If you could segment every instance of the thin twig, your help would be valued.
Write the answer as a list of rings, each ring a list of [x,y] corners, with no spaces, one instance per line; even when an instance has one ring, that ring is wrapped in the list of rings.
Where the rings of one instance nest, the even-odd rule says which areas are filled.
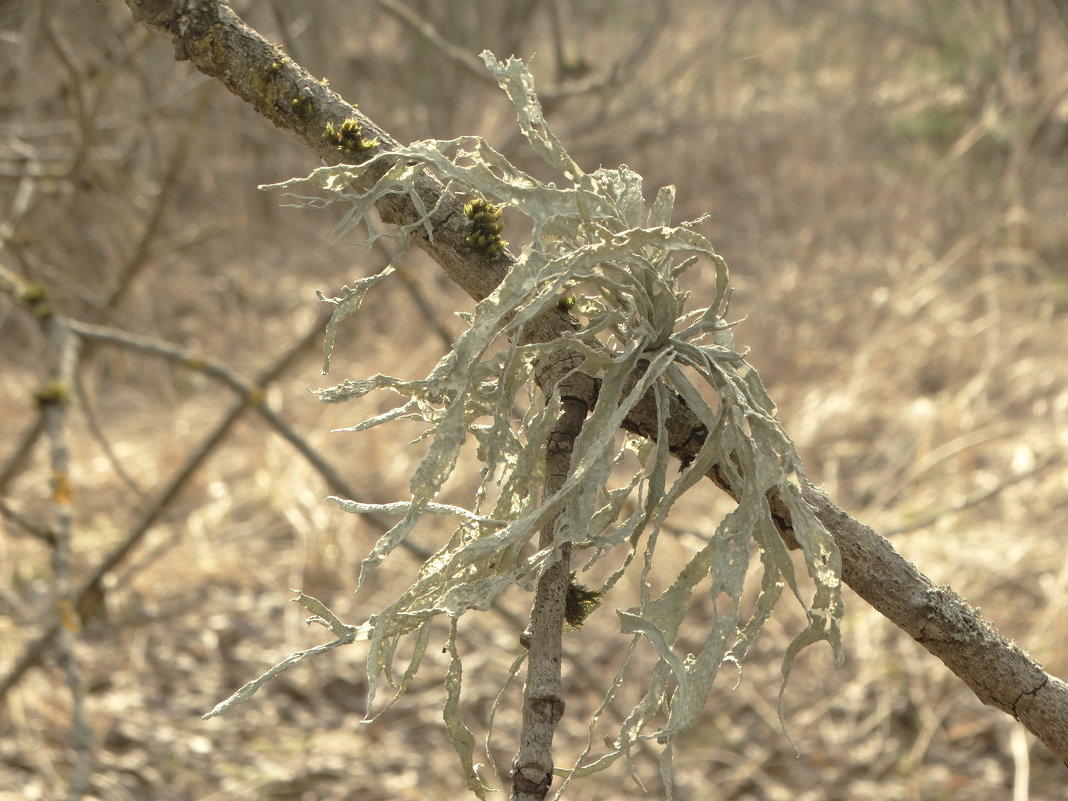
[[[30,425],[24,431],[9,457],[0,470],[0,495],[4,492],[7,486],[15,477],[21,473],[36,445],[45,431],[45,423],[43,415],[38,414]]]
[[[564,701],[561,688],[562,634],[570,575],[571,544],[556,545],[562,511],[544,526],[539,535],[539,549],[559,548],[559,558],[546,569],[538,581],[532,606],[529,629],[523,638],[529,650],[519,749],[512,765],[512,798],[518,801],[540,801],[545,798],[553,778],[554,766],[552,747],[554,732],[564,712]],[[560,385],[562,411],[547,444],[544,496],[547,500],[561,489],[569,473],[574,445],[589,410],[585,402],[569,394],[566,379]]]
[[[959,503],[904,526],[886,531],[883,536],[889,538],[928,527],[947,517],[958,513],[968,508],[979,504],[996,496],[1006,489],[1039,473],[1060,461],[1062,456],[1058,453],[1048,456],[1029,469],[1005,480],[989,490],[971,496]]]
[[[95,144],[96,136],[93,119],[89,112],[86,89],[83,78],[85,71],[83,67],[76,63],[76,57],[68,44],[54,27],[55,9],[45,9],[41,15],[41,28],[45,42],[56,56],[58,62],[66,71],[69,83],[66,87],[66,96],[73,99],[76,120],[80,135],[75,154],[66,170],[66,176],[76,175],[81,171],[91,147]]]
[[[55,537],[51,530],[43,526],[34,523],[17,511],[6,504],[0,502],[0,516],[2,516],[29,534],[43,543],[50,546],[54,543]]]
[[[206,83],[197,89],[193,110],[183,128],[169,160],[163,177],[141,234],[133,251],[120,270],[114,286],[104,303],[104,309],[109,313],[118,308],[138,276],[150,262],[151,249],[161,229],[165,211],[169,201],[178,186],[178,180],[191,152],[192,144],[209,106],[213,88],[210,83]]]
[[[401,286],[422,314],[424,320],[440,341],[446,351],[452,347],[453,337],[443,323],[439,312],[425,295],[413,276],[411,265],[405,262],[397,265],[396,275],[401,281]],[[374,247],[388,262],[395,258],[387,249],[382,238],[375,241]]]
[[[79,374],[75,379],[75,390],[81,411],[86,421],[88,432],[100,447],[112,470],[124,485],[144,501],[146,497],[146,492],[128,472],[114,450],[100,422],[93,405],[86,391],[82,378]]]
[[[403,288],[420,311],[428,325],[446,349],[452,348],[453,337],[445,327],[435,310],[423,293],[411,274],[411,270],[405,265],[400,265],[397,270],[397,274],[402,283]]]
[[[70,594],[75,608],[99,588],[103,579],[117,567],[140,542],[199,468],[224,440],[231,429],[249,407],[262,408],[263,387],[277,378],[304,351],[321,336],[327,318],[324,314],[304,335],[282,354],[249,385],[251,389],[240,394],[241,399],[230,408],[163,488],[143,508],[142,514],[123,539],[106,554]],[[25,645],[23,651],[6,674],[0,677],[0,700],[29,669],[37,665],[52,645],[61,627],[61,620],[55,619],[38,636]],[[72,332],[85,336],[95,333],[98,339],[108,339],[126,344],[128,339],[111,329],[68,321]],[[211,373],[221,380],[228,380],[234,388],[247,386],[227,371],[220,369],[218,365],[210,365]],[[159,355],[173,355],[174,348],[163,347],[159,342],[137,337],[131,337],[146,349],[156,348]]]
[[[620,84],[654,51],[654,43],[666,25],[670,8],[670,0],[659,0],[651,22],[643,27],[643,35],[630,50],[625,53],[601,74],[584,80],[562,83],[555,88],[539,93],[539,99],[547,110],[567,98],[604,91]],[[450,62],[462,69],[481,83],[496,87],[496,81],[483,67],[481,63],[469,50],[456,46],[443,37],[429,22],[400,0],[377,0],[378,6],[412,30]],[[549,10],[555,13],[555,6],[551,5]]]
[[[70,451],[67,443],[69,412],[78,359],[79,341],[59,318],[52,318],[48,327],[57,353],[55,374],[52,383],[38,394],[37,398],[43,412],[50,446],[51,496],[53,511],[52,535],[52,562],[57,611],[60,623],[56,639],[57,659],[64,673],[71,696],[70,748],[73,755],[73,763],[68,779],[68,798],[72,801],[79,801],[89,789],[93,734],[87,720],[84,682],[74,650],[74,639],[80,631],[73,590],[71,529],[72,525],[71,499],[73,491],[70,469]]]
[[[478,59],[468,50],[454,45],[443,37],[426,19],[399,0],[377,0],[377,5],[383,10],[408,27],[446,58],[451,63],[466,71],[474,79],[492,86],[496,86],[496,81],[482,66]]]

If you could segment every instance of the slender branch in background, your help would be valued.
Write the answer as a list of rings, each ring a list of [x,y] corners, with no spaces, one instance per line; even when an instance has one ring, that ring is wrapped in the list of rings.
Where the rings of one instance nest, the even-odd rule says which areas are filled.
[[[0,470],[0,494],[4,493],[8,485],[22,470],[45,429],[44,416],[39,414],[32,424],[24,431],[15,448]],[[12,205],[5,218],[0,224],[0,247],[4,247],[15,232],[19,222],[29,208],[36,189],[36,179],[24,174],[18,184]],[[0,264],[0,292],[9,296],[14,302],[29,305],[33,302],[31,298],[26,297],[27,285],[19,276]]]
[[[984,701],[1017,717],[1055,753],[1068,763],[1068,685],[1047,673],[1024,652],[997,634],[978,612],[947,592],[935,590],[933,583],[897,554],[886,540],[844,513],[814,488],[805,495],[840,546],[844,580],[877,609],[945,663]],[[340,155],[323,137],[325,123],[354,119],[386,148],[397,141],[363,114],[321,84],[240,20],[228,6],[221,3],[150,0],[126,0],[136,20],[171,37],[178,57],[217,79],[275,124],[295,135],[330,164],[340,163]],[[431,255],[447,275],[478,301],[487,296],[501,281],[514,260],[506,253],[476,258],[464,244],[462,203],[429,175],[415,182],[422,208],[437,210],[427,218],[409,199],[389,196],[378,205],[384,222],[410,225],[422,220],[434,228],[433,240],[418,232],[411,239]],[[701,444],[700,421],[672,395],[666,424],[671,453],[682,460],[693,458]],[[650,391],[622,425],[627,430],[650,438],[658,435],[654,392]],[[548,342],[573,328],[564,314],[548,314],[531,322],[527,329],[531,337]],[[783,538],[794,545],[789,512],[778,498],[769,498]],[[732,493],[720,469],[708,475],[721,490]],[[596,386],[591,378],[582,397],[591,408]],[[542,386],[554,384],[562,375],[548,372],[542,376]]]
[[[507,14],[501,22],[501,33],[503,43],[502,52],[511,53],[519,53],[523,43],[529,39],[530,30],[534,24],[533,19],[534,13],[542,4],[544,0],[511,0],[507,6]]]
[[[377,6],[416,33],[428,44],[437,50],[446,60],[462,69],[475,79],[490,86],[496,86],[496,81],[483,67],[475,55],[468,50],[457,46],[445,39],[429,22],[400,0],[376,0]]]
[[[54,542],[54,533],[49,529],[33,522],[6,504],[0,502],[0,516],[2,516],[41,542],[51,547]]]
[[[440,341],[445,351],[450,350],[454,338],[445,326],[441,318],[442,315],[425,295],[412,274],[412,268],[408,262],[397,263],[397,275],[401,282],[401,286],[418,309],[422,315],[424,320]],[[381,254],[386,261],[391,261],[394,257],[383,244],[383,240],[379,239],[375,243],[373,247]]]
[[[38,414],[34,421],[23,432],[18,442],[10,455],[0,470],[0,494],[6,491],[7,485],[22,472],[38,441],[45,431],[44,415]]]
[[[556,77],[558,82],[565,78],[565,65],[569,60],[565,41],[562,18],[563,14],[560,7],[560,0],[548,0],[548,16],[550,23],[551,37],[553,45],[553,51],[556,69]]]
[[[405,291],[422,314],[427,324],[447,350],[452,346],[453,337],[444,325],[436,311],[425,296],[411,274],[411,269],[401,264],[397,270],[397,274]]]
[[[888,538],[911,532],[928,527],[947,517],[979,504],[996,496],[1006,489],[1036,475],[1059,462],[1062,457],[1058,452],[1046,457],[1029,469],[1011,477],[1001,482],[989,490],[970,496],[959,503],[903,526],[889,530],[883,535]]]
[[[67,96],[73,99],[76,120],[80,134],[77,149],[67,168],[67,176],[79,174],[96,139],[94,120],[90,113],[86,87],[83,78],[86,72],[79,64],[69,45],[55,28],[54,21],[46,9],[41,15],[40,23],[44,41],[55,55],[59,64],[64,68],[69,82]]]
[[[654,44],[665,28],[669,18],[670,0],[658,0],[652,17],[643,28],[643,34],[632,47],[621,55],[603,72],[583,78],[595,66],[585,63],[581,57],[574,63],[562,65],[561,76],[572,79],[555,89],[539,94],[545,111],[549,112],[562,101],[571,97],[600,93],[619,86],[627,80],[654,51]],[[550,8],[554,9],[556,4],[551,4]]]
[[[133,252],[120,271],[116,286],[100,307],[108,313],[117,308],[137,277],[150,262],[151,247],[160,232],[164,210],[177,185],[179,175],[187,160],[195,133],[201,123],[209,105],[211,82],[205,82],[200,89],[193,113],[183,128],[178,143],[173,152],[141,235]],[[29,284],[7,268],[0,266],[0,291],[10,296],[17,302],[33,307],[40,318],[41,308],[51,305],[44,289]],[[0,493],[22,469],[44,431],[44,421],[42,416],[27,430],[0,472]],[[0,247],[14,234],[18,222],[29,208],[36,184],[32,178],[24,177],[19,186],[13,207],[0,229]],[[80,74],[68,57],[66,48],[48,22],[43,22],[45,38],[60,57],[73,81],[78,82]],[[79,126],[83,134],[81,147],[66,172],[72,173],[91,143],[91,124],[83,119],[81,89],[77,83]],[[92,359],[91,345],[80,354],[79,369]]]
[[[124,538],[68,593],[75,610],[101,589],[103,579],[125,560],[129,553],[138,545],[201,465],[215,452],[235,424],[249,407],[263,408],[263,388],[275,380],[303,353],[318,341],[324,331],[326,320],[325,315],[250,383],[246,385],[219,365],[206,365],[203,371],[240,389],[240,400],[229,409],[162,489],[143,505],[141,515]],[[38,664],[50,648],[61,628],[61,620],[55,620],[26,645],[7,673],[0,678],[0,700],[15,685],[26,671]],[[95,335],[98,340],[126,343],[132,341],[147,350],[175,358],[175,349],[137,337],[127,338],[114,330],[68,321],[61,322],[72,333],[87,337]],[[0,285],[4,275],[0,271]]]
[[[0,224],[0,247],[6,246],[16,231],[19,222],[29,209],[36,192],[37,178],[42,176],[32,175],[28,170],[19,174],[20,179],[6,216]],[[44,177],[59,178],[59,175]]]
[[[53,511],[52,536],[52,562],[57,611],[60,623],[56,639],[57,658],[66,678],[72,701],[71,714],[70,745],[73,763],[68,779],[68,799],[77,801],[85,795],[89,787],[93,735],[86,716],[84,682],[74,650],[74,641],[81,628],[76,609],[72,570],[72,522],[71,497],[74,490],[70,469],[70,454],[67,440],[69,413],[78,361],[79,341],[58,317],[53,316],[47,323],[56,353],[56,369],[52,382],[36,392],[36,400],[42,411],[50,444],[51,496]]]
[[[262,399],[265,387],[280,375],[293,359],[320,340],[328,318],[324,316],[313,324],[275,364],[263,373],[257,382],[248,381],[221,364],[206,362],[188,351],[165,342],[101,326],[60,318],[62,323],[85,340],[128,348],[173,361],[211,377],[228,387],[243,399],[201,444],[194,455],[155,497],[145,501],[146,516],[136,523],[124,539],[97,565],[72,598],[74,608],[79,609],[90,594],[98,592],[103,578],[119,566],[152,526],[162,511],[218,443],[247,406],[248,399]],[[257,401],[252,406],[270,426],[296,449],[320,475],[332,492],[349,499],[359,499],[359,494],[332,465],[279,415],[265,403]],[[0,678],[0,700],[28,670],[39,664],[54,643],[61,629],[61,618],[56,620],[36,638],[30,641],[5,675]],[[3,507],[0,512],[50,544],[55,539],[52,533],[33,526],[14,511]],[[392,525],[384,516],[371,512],[361,516],[381,532],[387,531]],[[402,545],[416,560],[425,561],[432,553],[407,539]],[[520,618],[503,606],[495,605],[495,610],[517,631],[522,625]],[[17,280],[12,274],[3,272],[0,267],[0,289],[5,278]],[[597,685],[591,680],[587,683],[592,688]]]
[[[142,500],[146,499],[146,492],[126,469],[121,460],[114,451],[105,431],[100,423],[93,404],[87,393],[82,377],[78,374],[75,381],[75,389],[80,409],[86,421],[88,432],[101,449],[112,470],[122,483]]]
[[[546,110],[550,110],[561,101],[571,97],[597,93],[619,85],[653,52],[655,42],[664,29],[669,18],[670,0],[659,0],[651,21],[643,27],[643,34],[630,50],[622,55],[607,69],[597,76],[586,77],[592,66],[566,50],[563,34],[562,12],[555,0],[549,4],[556,49],[557,87],[539,93],[539,98]],[[401,0],[376,0],[379,7],[406,26],[439,52],[449,62],[456,65],[480,82],[496,87],[496,82],[473,53],[448,41],[429,22]]]
[[[115,285],[103,303],[104,313],[109,319],[113,311],[118,309],[138,277],[152,261],[151,254],[152,246],[160,233],[165,211],[178,185],[178,180],[187,161],[197,132],[210,105],[212,85],[208,81],[197,89],[192,111],[181,131],[178,141],[174,147],[142,231],[133,251],[120,269]]]

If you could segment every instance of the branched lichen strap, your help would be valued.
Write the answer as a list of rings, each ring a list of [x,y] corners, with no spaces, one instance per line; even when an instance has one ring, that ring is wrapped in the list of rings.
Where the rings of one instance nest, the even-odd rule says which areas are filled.
[[[570,545],[560,546],[560,557],[542,575],[537,585],[529,626],[523,640],[529,649],[527,680],[524,692],[523,720],[519,751],[512,765],[513,798],[522,801],[543,800],[553,779],[552,735],[565,709],[561,689],[562,636],[570,574]],[[547,445],[545,498],[551,497],[563,484],[570,468],[574,444],[588,412],[586,402],[562,392],[562,411]],[[539,548],[552,548],[559,520],[559,515],[545,525],[540,534]]]

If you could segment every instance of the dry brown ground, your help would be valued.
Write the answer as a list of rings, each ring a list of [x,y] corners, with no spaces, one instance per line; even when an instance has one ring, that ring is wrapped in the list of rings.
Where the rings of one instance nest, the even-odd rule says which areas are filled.
[[[895,546],[937,582],[950,584],[1057,675],[1067,677],[1068,463],[1058,457],[1068,443],[1068,82],[1068,23],[1050,3],[678,2],[648,58],[613,91],[567,99],[549,117],[584,166],[630,164],[653,186],[677,184],[681,219],[711,213],[703,228],[732,267],[738,328],[816,482],[857,517],[894,536]],[[294,449],[249,413],[113,574],[76,642],[95,741],[92,794],[99,799],[458,799],[463,783],[439,718],[444,663],[437,647],[409,694],[383,717],[364,725],[362,647],[338,650],[290,672],[230,715],[204,722],[199,715],[281,656],[325,639],[289,600],[292,586],[324,599],[349,623],[364,620],[416,566],[401,555],[353,596],[354,579],[377,531],[322,500],[330,490]],[[382,254],[322,241],[332,216],[283,208],[254,187],[309,171],[313,159],[222,90],[174,59],[167,43],[135,25],[123,4],[24,0],[0,6],[0,186],[5,266],[49,287],[63,313],[163,338],[254,375],[312,324],[316,288],[328,292],[382,264]],[[699,725],[676,746],[677,796],[684,799],[1062,800],[1068,771],[1008,717],[982,705],[938,662],[850,593],[843,627],[847,666],[837,671],[820,648],[800,659],[785,700],[798,757],[780,731],[775,710],[782,650],[803,619],[786,603],[757,643],[738,684],[725,672]],[[83,365],[84,402],[72,416],[74,577],[85,574],[120,539],[234,399],[224,387],[157,359],[99,346]],[[522,160],[505,100],[396,23],[376,3],[239,3],[255,26],[401,139],[481,133]],[[0,799],[61,799],[70,765],[70,695],[51,656],[24,673],[0,706]],[[404,431],[372,435],[329,434],[376,408],[320,407],[305,388],[323,383],[314,347],[268,390],[267,399],[369,499],[402,498],[413,456]],[[444,345],[397,281],[345,326],[332,380],[383,371],[414,377],[436,361]],[[410,3],[460,48],[530,55],[543,88],[556,81],[550,3]],[[6,672],[52,617],[50,548],[5,514],[0,542],[0,671]],[[31,393],[49,377],[50,347],[33,320],[7,301],[0,306],[0,447],[4,462],[35,416]],[[623,584],[579,636],[569,636],[567,721],[558,738],[562,765],[583,746],[584,723],[623,648],[610,608],[630,605]],[[560,2],[571,60],[603,71],[651,25],[658,3]],[[478,735],[516,649],[516,631],[490,613],[463,619],[467,716]],[[43,527],[51,520],[45,443],[3,494],[4,507]],[[679,510],[660,570],[689,553],[725,507],[706,493]],[[406,272],[449,332],[470,303],[417,256]],[[570,798],[635,798],[640,792],[620,766],[572,787]],[[494,757],[506,769],[514,746],[518,686],[510,687],[498,716]],[[662,795],[655,763],[646,753],[633,765],[653,798]],[[113,311],[101,307],[127,270],[130,288]],[[527,599],[518,591],[507,600],[520,615]]]

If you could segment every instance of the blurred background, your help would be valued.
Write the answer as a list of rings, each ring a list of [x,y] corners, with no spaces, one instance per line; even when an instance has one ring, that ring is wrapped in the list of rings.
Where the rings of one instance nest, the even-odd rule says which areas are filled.
[[[476,133],[532,171],[510,106],[474,58],[483,48],[529,60],[551,125],[585,169],[626,163],[655,187],[676,184],[678,220],[710,215],[700,227],[731,266],[737,343],[748,348],[814,481],[939,584],[950,584],[1055,675],[1067,677],[1068,519],[1068,362],[1068,6],[1061,0],[706,2],[698,0],[363,0],[234,0],[235,9],[254,27],[401,141]],[[289,600],[299,587],[355,625],[386,603],[420,563],[398,552],[353,596],[359,566],[381,530],[323,500],[338,489],[251,410],[218,434],[238,399],[228,388],[182,365],[111,345],[84,346],[69,434],[73,488],[72,580],[81,582],[124,542],[131,546],[82,600],[75,644],[93,737],[91,796],[102,799],[438,799],[462,797],[464,780],[441,723],[444,626],[406,697],[366,725],[363,645],[338,649],[293,669],[225,717],[202,721],[201,714],[289,653],[331,639]],[[307,338],[264,392],[266,402],[367,501],[406,499],[417,427],[333,434],[390,406],[376,395],[350,406],[321,406],[307,389],[379,372],[418,379],[437,361],[473,304],[418,253],[342,327],[331,376],[320,375],[317,297],[384,266],[386,251],[324,241],[336,213],[286,208],[256,186],[307,173],[319,163],[297,143],[173,54],[169,41],[137,25],[119,0],[9,0],[0,6],[0,263],[47,290],[63,315],[169,341],[251,380]],[[784,701],[796,754],[775,714],[783,648],[804,626],[803,610],[785,600],[754,646],[740,678],[728,669],[714,687],[702,722],[675,745],[678,799],[1061,800],[1066,768],[1009,717],[983,705],[944,666],[847,590],[842,670],[821,647],[800,657]],[[71,765],[72,706],[62,670],[49,649],[33,650],[54,619],[48,445],[34,437],[34,391],[49,381],[55,354],[32,313],[0,299],[0,705],[0,799],[64,798]],[[567,637],[567,714],[557,736],[558,766],[569,766],[587,743],[587,723],[627,646],[612,610],[633,604],[623,581],[578,635]],[[466,718],[479,741],[518,648],[515,618],[491,611],[462,619]],[[666,581],[704,541],[728,505],[709,488],[680,505],[656,564]],[[499,787],[515,750],[521,680],[503,692],[486,780]],[[622,763],[570,787],[569,797],[612,799],[641,794]],[[640,657],[592,737],[613,736],[643,677]],[[653,798],[663,794],[654,747],[636,750],[633,770]],[[690,275],[693,308],[710,296],[711,268]],[[415,540],[429,548],[452,530],[443,522],[420,529]],[[463,504],[476,481],[458,474],[448,489]],[[530,598],[517,590],[505,604],[522,621]],[[694,608],[693,642],[701,642],[708,600]]]

